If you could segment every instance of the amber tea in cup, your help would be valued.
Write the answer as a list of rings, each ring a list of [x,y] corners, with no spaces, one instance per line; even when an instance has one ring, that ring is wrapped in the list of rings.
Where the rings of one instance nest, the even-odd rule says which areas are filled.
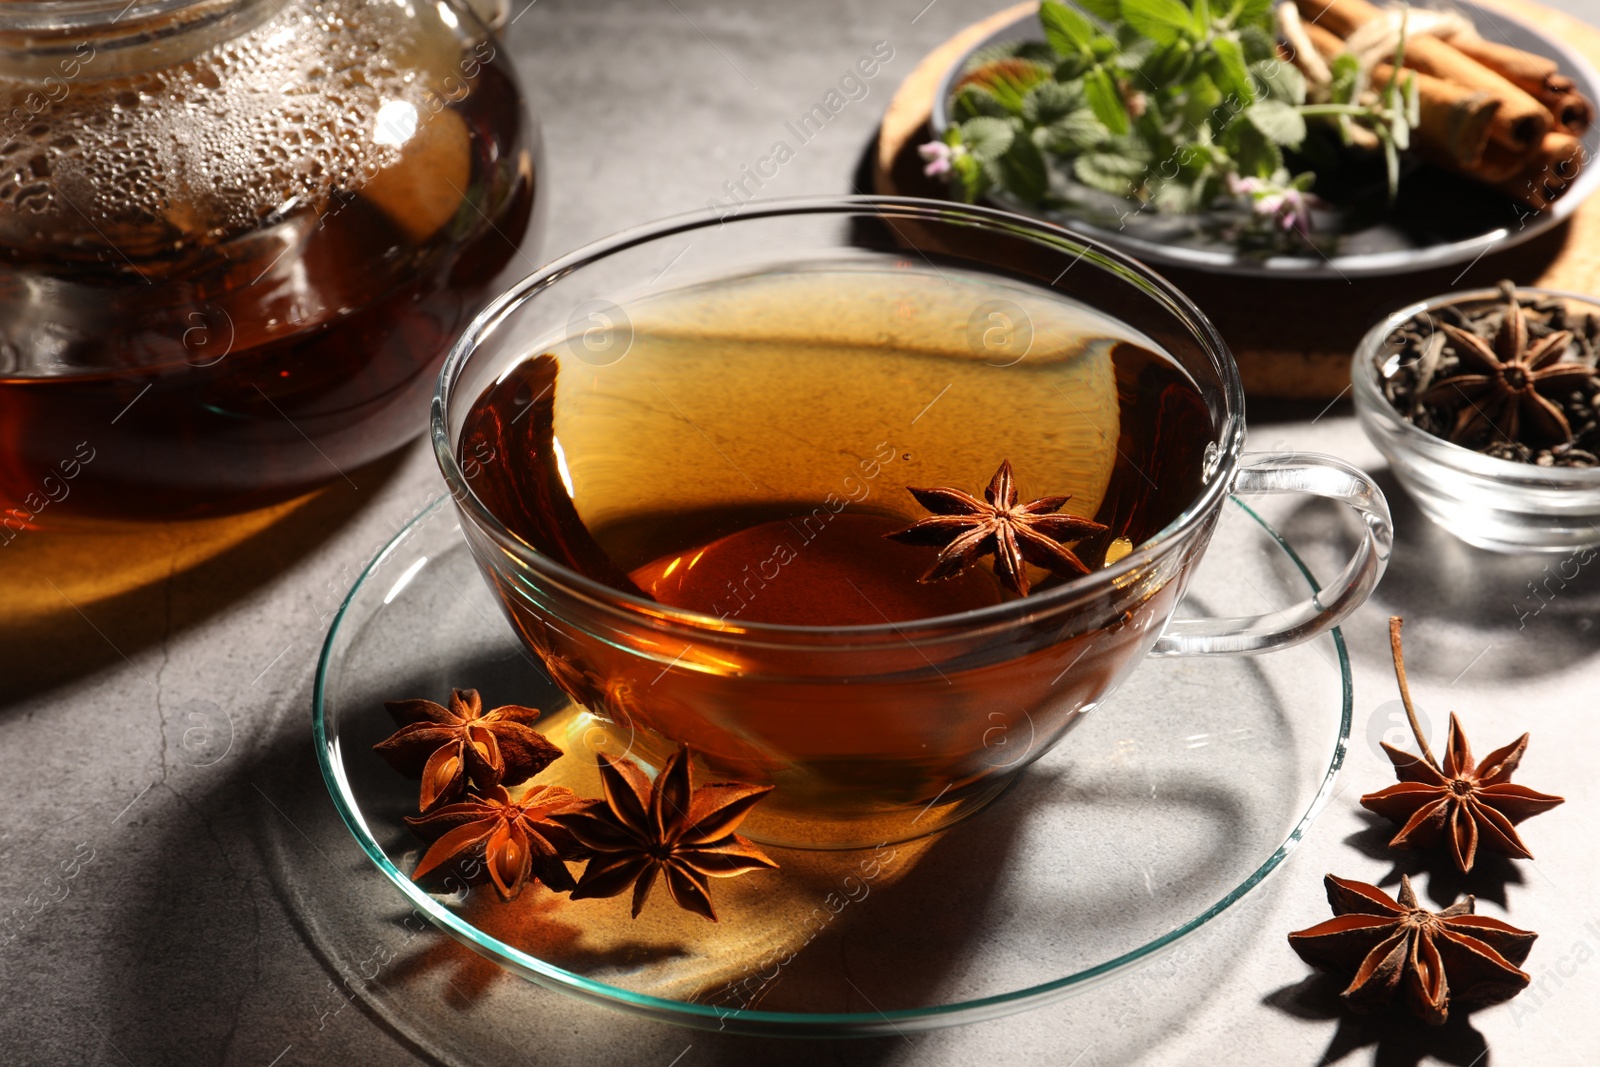
[[[839,627],[934,618],[993,605],[1011,597],[988,567],[972,566],[953,580],[921,582],[936,552],[885,539],[924,515],[907,486],[956,486],[979,495],[1003,460],[1011,462],[1025,496],[1071,495],[1064,512],[1097,520],[1110,532],[1082,552],[1095,561],[1118,557],[1172,521],[1199,490],[1211,426],[1202,395],[1190,377],[1146,337],[1068,298],[1034,294],[950,271],[814,269],[752,276],[669,292],[623,308],[627,323],[564,339],[554,351],[628,351],[603,367],[545,352],[515,366],[480,396],[465,419],[458,449],[463,464],[491,455],[472,488],[514,534],[585,576],[630,594],[727,622]],[[1023,309],[1033,334],[1029,355],[1004,368],[964,333],[969,309],[1002,298]],[[1061,580],[1034,569],[1036,591]]]
[[[640,270],[637,282],[551,304],[539,325],[516,318],[555,294],[532,287],[489,311],[446,368],[434,433],[476,557],[520,636],[562,688],[606,729],[599,750],[655,763],[679,743],[689,743],[709,775],[772,782],[777,788],[745,825],[767,842],[831,848],[875,844],[935,830],[986,802],[1104,698],[1160,637],[1214,522],[1237,425],[1220,402],[1226,375],[1193,340],[1175,351],[1170,311],[1137,323],[1091,287],[1050,287],[986,265],[904,248],[905,229],[938,241],[935,221],[915,213],[897,234],[844,238],[890,245],[868,256],[820,242],[812,253],[760,264],[732,234],[747,218],[691,240],[678,274]],[[985,558],[949,580],[923,581],[939,550],[886,538],[928,514],[907,487],[952,487],[980,497],[1002,463],[1010,463],[1022,500],[1067,495],[1062,511],[1105,527],[1069,546],[1089,573],[1074,578],[1031,567],[1027,596],[1008,589]],[[588,260],[600,277],[647,243],[636,237]],[[724,236],[727,248],[691,267],[695,246]],[[1084,279],[1105,282],[1104,265],[1084,264]],[[557,263],[553,281],[583,273]]]

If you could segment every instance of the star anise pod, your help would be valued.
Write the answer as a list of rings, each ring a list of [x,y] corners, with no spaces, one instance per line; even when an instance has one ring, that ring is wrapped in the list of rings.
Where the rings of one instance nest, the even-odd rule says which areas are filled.
[[[1449,407],[1460,406],[1449,438],[1459,444],[1491,426],[1502,439],[1532,443],[1565,443],[1572,440],[1572,429],[1560,405],[1546,398],[1562,396],[1588,381],[1595,372],[1581,363],[1561,361],[1572,340],[1572,332],[1561,329],[1531,343],[1525,315],[1513,289],[1508,292],[1507,309],[1492,346],[1478,335],[1445,322],[1439,325],[1453,342],[1461,372],[1436,382],[1420,395],[1422,402]]]
[[[1395,616],[1390,623],[1392,652],[1402,698],[1422,755],[1422,759],[1386,743],[1382,745],[1395,767],[1400,783],[1360,798],[1363,807],[1403,825],[1389,845],[1396,848],[1428,848],[1447,835],[1456,867],[1463,872],[1471,871],[1480,845],[1517,858],[1533,858],[1513,825],[1564,802],[1562,798],[1509,782],[1528,744],[1528,733],[1474,764],[1469,744],[1456,715],[1451,713],[1445,758],[1441,767],[1421,735],[1406,681],[1400,635],[1402,620]]]
[[[580,807],[585,803],[570,790],[562,786],[536,785],[515,801],[503,786],[491,787],[483,796],[473,796],[420,817],[406,817],[407,824],[420,836],[433,842],[412,874],[417,882],[457,861],[482,859],[482,869],[469,882],[488,880],[503,900],[513,900],[530,881],[540,881],[554,891],[569,892],[577,885],[563,861],[578,851],[568,831],[551,817]]]
[[[934,515],[884,536],[905,544],[942,547],[937,559],[920,581],[929,582],[956,576],[983,555],[994,554],[996,575],[1004,586],[1025,597],[1030,586],[1025,563],[1031,563],[1066,578],[1088,574],[1090,570],[1067,545],[1107,531],[1099,522],[1056,513],[1071,499],[1069,495],[1043,497],[1019,506],[1011,465],[1005,460],[985,490],[986,502],[955,488],[907,488],[910,493]]]
[[[605,798],[588,801],[583,809],[556,817],[579,844],[593,854],[571,898],[612,897],[633,886],[632,915],[637,918],[659,874],[678,906],[717,921],[709,893],[710,877],[732,877],[759,869],[776,869],[778,865],[748,840],[734,832],[752,807],[774,787],[734,782],[710,784],[693,789],[688,746],[683,746],[663,765],[653,785],[634,761],[598,755]]]
[[[1327,875],[1324,883],[1335,917],[1308,929],[1288,934],[1290,945],[1306,963],[1337,975],[1354,974],[1341,996],[1354,1009],[1363,1013],[1392,1003],[1400,997],[1411,1012],[1431,1025],[1443,1025],[1452,1006],[1468,1011],[1512,998],[1530,983],[1530,976],[1518,968],[1538,935],[1490,917],[1474,915],[1475,899],[1469,896],[1436,914],[1419,907],[1408,878],[1403,875],[1398,902],[1373,885]]]
[[[508,704],[485,713],[477,690],[452,690],[449,708],[425,699],[390,701],[384,705],[402,729],[374,747],[398,772],[422,778],[419,805],[423,813],[464,797],[470,784],[482,793],[500,784],[513,786],[528,780],[562,755],[562,751],[529,726],[540,714],[537,709]]]

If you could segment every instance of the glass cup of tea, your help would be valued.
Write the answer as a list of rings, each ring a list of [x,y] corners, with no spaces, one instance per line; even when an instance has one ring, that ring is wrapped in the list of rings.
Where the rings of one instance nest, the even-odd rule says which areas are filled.
[[[1146,655],[1259,654],[1327,631],[1364,601],[1384,570],[1392,541],[1387,504],[1369,477],[1333,457],[1244,453],[1243,394],[1235,362],[1215,329],[1182,293],[1135,261],[1057,227],[982,208],[910,199],[850,197],[761,202],[665,220],[578,250],[530,276],[485,311],[449,355],[433,405],[432,440],[473,554],[520,639],[605,736],[598,750],[655,766],[681,743],[691,747],[703,781],[729,777],[777,786],[744,825],[752,838],[813,849],[873,846],[934,831],[983,806],[1105,698]],[[1229,494],[1297,493],[1343,501],[1363,519],[1364,533],[1345,569],[1313,598],[1267,617],[1171,618]],[[1066,549],[1082,568],[1022,566],[1024,582],[1004,581],[991,556],[929,581],[942,546],[887,538],[930,514],[910,489],[949,488],[1006,507],[1012,493],[991,481],[1008,466],[1017,501],[1097,523]]]

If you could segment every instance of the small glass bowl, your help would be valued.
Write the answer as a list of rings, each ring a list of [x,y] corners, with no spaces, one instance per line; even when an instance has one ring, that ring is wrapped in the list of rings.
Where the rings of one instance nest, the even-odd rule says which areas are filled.
[[[1404,419],[1383,394],[1382,383],[1398,364],[1398,330],[1415,317],[1430,323],[1441,308],[1504,300],[1500,289],[1482,289],[1441,296],[1400,309],[1369,331],[1359,344],[1352,363],[1353,399],[1362,429],[1387,460],[1395,476],[1424,514],[1460,539],[1476,547],[1504,553],[1560,553],[1600,544],[1600,468],[1545,467],[1491,457],[1439,438]],[[1562,299],[1575,319],[1585,313],[1600,315],[1600,302],[1576,294],[1536,288],[1518,288],[1519,299]]]

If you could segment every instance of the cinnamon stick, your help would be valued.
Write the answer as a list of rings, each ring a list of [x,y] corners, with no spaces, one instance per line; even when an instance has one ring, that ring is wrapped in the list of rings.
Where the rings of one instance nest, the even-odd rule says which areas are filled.
[[[1344,40],[1333,31],[1317,23],[1302,22],[1302,27],[1312,44],[1324,58],[1330,60],[1345,51]]]
[[[1341,38],[1346,38],[1358,28],[1380,15],[1382,10],[1365,0],[1295,0],[1303,21],[1308,26],[1320,26]]]
[[[1523,150],[1537,147],[1553,124],[1549,111],[1535,98],[1512,82],[1462,53],[1444,41],[1429,36],[1417,36],[1406,40],[1404,60],[1407,67],[1462,86],[1492,93],[1501,103],[1490,131],[1491,139],[1512,149]]]
[[[1517,179],[1531,164],[1533,154],[1509,149],[1502,145],[1491,143],[1475,166],[1470,169],[1451,168],[1486,185],[1498,188]],[[1435,162],[1448,168],[1448,162],[1436,159]]]
[[[1480,38],[1461,35],[1451,39],[1450,44],[1464,54],[1513,82],[1540,102],[1551,114],[1557,127],[1572,134],[1583,134],[1593,121],[1594,103],[1576,89],[1571,78],[1561,73],[1556,61],[1506,45]]]
[[[1449,43],[1464,54],[1525,88],[1543,85],[1550,76],[1559,76],[1559,66],[1554,60],[1482,38],[1462,34],[1451,38]]]
[[[1565,192],[1576,179],[1587,161],[1583,145],[1577,137],[1565,132],[1552,132],[1543,139],[1539,149],[1527,162],[1521,172],[1509,179],[1495,184],[1497,188],[1539,211],[1546,209]]]
[[[1532,150],[1538,146],[1555,121],[1542,103],[1512,81],[1439,39],[1425,35],[1411,35],[1405,41],[1404,66],[1468,89],[1489,92],[1500,102],[1490,129],[1490,139],[1513,149]],[[1366,0],[1295,0],[1304,22],[1325,28],[1345,38],[1384,13]]]
[[[1589,129],[1594,119],[1594,102],[1582,94],[1574,90],[1563,93],[1536,94],[1551,112],[1559,131],[1573,135],[1581,135]]]
[[[1479,165],[1490,142],[1490,132],[1501,103],[1489,92],[1467,88],[1418,72],[1407,72],[1416,82],[1421,123],[1413,130],[1414,143],[1420,155],[1451,168],[1468,172]],[[1395,75],[1394,66],[1380,63],[1373,69],[1372,84],[1380,90],[1388,87]]]

